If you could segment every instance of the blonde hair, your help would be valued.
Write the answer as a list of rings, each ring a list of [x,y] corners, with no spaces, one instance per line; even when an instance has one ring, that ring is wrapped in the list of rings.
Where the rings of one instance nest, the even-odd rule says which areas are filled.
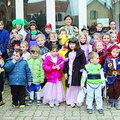
[[[40,53],[40,48],[38,46],[34,45],[32,47],[31,45],[30,53],[32,53],[32,51],[36,51],[39,55]]]
[[[16,37],[16,39],[21,40],[23,39],[23,35],[19,34],[17,34]]]
[[[46,39],[44,34],[38,34],[36,37],[37,42],[39,39],[40,38],[44,40]]]
[[[18,35],[18,30],[16,29],[12,29],[12,32],[16,32]]]
[[[21,44],[26,45],[24,46],[28,47],[28,42],[26,41],[22,41]]]
[[[99,33],[95,33],[94,32],[93,37],[96,36],[97,36],[101,39],[102,39],[102,35]]]
[[[93,51],[89,53],[89,61],[95,57],[97,54],[98,56],[98,53]]]
[[[79,36],[78,41],[79,39],[79,44],[81,47],[81,43],[80,40],[82,36],[85,36],[86,40],[85,44],[86,43],[88,45],[89,45],[87,36],[85,34],[81,33]]]
[[[3,21],[0,21],[0,24],[4,25]]]
[[[49,35],[49,41],[52,34],[54,37],[54,38],[58,38],[58,36],[56,32],[51,32]]]

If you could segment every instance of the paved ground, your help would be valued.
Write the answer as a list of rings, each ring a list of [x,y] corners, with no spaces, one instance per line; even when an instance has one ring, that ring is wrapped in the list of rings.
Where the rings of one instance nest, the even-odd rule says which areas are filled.
[[[40,104],[42,105],[38,106],[35,103],[31,106],[27,106],[25,112],[19,112],[19,108],[18,108],[14,111],[9,111],[9,110],[11,103],[11,97],[9,87],[8,85],[5,85],[5,91],[4,98],[6,102],[6,104],[5,105],[0,107],[0,120],[120,120],[120,110],[115,110],[113,107],[111,110],[107,110],[106,105],[107,105],[105,100],[104,103],[104,114],[102,115],[98,114],[95,110],[94,113],[89,115],[89,114],[86,113],[86,109],[85,105],[80,108],[71,108],[70,106],[66,106],[65,103],[63,103],[58,107],[51,108],[47,105]]]

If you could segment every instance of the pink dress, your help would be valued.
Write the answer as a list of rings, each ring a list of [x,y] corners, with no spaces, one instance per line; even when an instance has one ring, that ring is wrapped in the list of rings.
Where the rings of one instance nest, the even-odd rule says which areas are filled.
[[[72,76],[72,65],[76,56],[76,52],[70,52],[69,55],[69,78],[68,82],[69,84],[69,88],[67,88],[66,99],[66,104],[69,105],[73,103],[79,103],[77,102],[77,98],[80,88],[80,86],[71,86]]]
[[[47,104],[48,102],[48,104],[53,103],[53,104],[57,103],[61,103],[61,102],[65,101],[65,94],[61,80],[60,81],[57,77],[55,82],[50,82],[52,81],[46,80],[48,81],[45,85],[42,90],[43,102],[43,104]],[[52,61],[55,65],[57,62],[58,58],[57,57],[53,57],[51,56]]]

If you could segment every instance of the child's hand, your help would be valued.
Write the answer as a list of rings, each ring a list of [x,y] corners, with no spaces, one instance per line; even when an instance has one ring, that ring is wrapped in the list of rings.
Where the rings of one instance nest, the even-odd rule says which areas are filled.
[[[28,84],[30,87],[32,83],[30,82],[28,82]]]
[[[45,80],[41,80],[40,83],[43,83],[44,81]]]
[[[16,61],[14,58],[12,61],[15,65]]]
[[[53,65],[52,68],[53,70],[56,69],[56,66]]]
[[[102,89],[105,87],[105,84],[103,84],[101,85]]]
[[[65,79],[67,80],[68,79],[68,75],[66,73],[65,75]]]
[[[59,65],[56,66],[57,70],[61,70],[60,69]]]
[[[81,91],[84,87],[82,84],[80,87]]]

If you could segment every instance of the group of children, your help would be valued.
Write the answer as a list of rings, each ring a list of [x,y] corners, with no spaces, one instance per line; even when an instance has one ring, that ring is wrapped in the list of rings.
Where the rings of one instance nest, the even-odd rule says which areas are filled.
[[[50,107],[59,106],[61,102],[66,101],[66,105],[70,105],[72,107],[81,107],[82,104],[77,101],[78,94],[85,86],[87,89],[86,101],[87,109],[87,113],[91,114],[93,111],[93,101],[96,100],[96,108],[99,113],[103,115],[103,110],[102,89],[107,85],[108,105],[108,110],[113,106],[118,110],[120,109],[118,105],[118,99],[120,95],[120,59],[119,52],[120,54],[120,49],[117,38],[117,34],[111,29],[112,33],[107,33],[103,34],[100,28],[101,23],[96,26],[97,30],[92,37],[90,36],[87,28],[84,28],[78,38],[68,35],[66,29],[61,29],[59,35],[52,31],[51,24],[46,24],[46,34],[39,33],[34,31],[31,33],[34,38],[35,43],[34,45],[33,39],[27,42],[22,40],[22,35],[15,29],[12,30],[9,45],[10,48],[8,52],[10,57],[6,63],[1,62],[1,68],[0,79],[3,79],[2,68],[9,74],[9,78],[8,78],[12,96],[12,105],[10,110],[14,110],[16,107],[20,107],[20,111],[24,111],[26,103],[25,102],[25,96],[28,91],[30,98],[31,99],[27,102],[27,106],[32,105],[36,98],[36,104],[40,105],[42,99],[43,104],[49,104]],[[1,92],[4,89],[0,89],[0,105],[4,105]],[[35,23],[33,20],[29,27],[33,29],[37,28]]]

